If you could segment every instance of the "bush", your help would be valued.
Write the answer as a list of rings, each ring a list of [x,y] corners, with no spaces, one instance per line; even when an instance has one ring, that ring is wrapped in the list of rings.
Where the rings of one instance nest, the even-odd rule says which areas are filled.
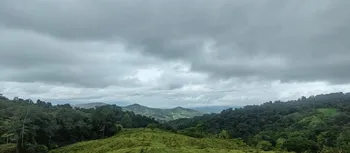
[[[55,149],[57,149],[59,146],[56,144],[50,144],[49,147],[50,150]]]
[[[310,150],[311,151],[315,151],[315,153],[318,149],[319,151],[319,147],[316,142],[309,140],[303,137],[298,136],[300,137],[294,137],[287,139],[283,145],[283,147],[289,151],[302,152]]]
[[[151,123],[152,124],[148,124],[147,127],[148,128],[152,129],[153,131],[156,127],[157,129],[157,124]]]
[[[262,140],[264,141],[260,141],[257,145],[258,148],[263,150],[266,151],[272,150],[273,148],[272,144],[268,141]]]
[[[47,147],[44,145],[36,145],[34,146],[33,146],[27,149],[27,152],[30,153],[48,153],[48,147]]]
[[[225,139],[229,139],[230,137],[229,133],[225,130],[223,130],[219,133],[218,138]]]
[[[116,131],[117,133],[123,130],[123,126],[121,124],[117,124],[116,127]]]

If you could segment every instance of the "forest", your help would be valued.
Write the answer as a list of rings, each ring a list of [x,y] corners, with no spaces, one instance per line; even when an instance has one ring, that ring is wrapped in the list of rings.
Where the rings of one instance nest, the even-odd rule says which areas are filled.
[[[140,115],[136,115],[132,112],[123,112],[120,107],[113,105],[102,106],[95,109],[88,109],[72,108],[69,104],[59,105],[52,105],[51,103],[38,100],[35,102],[29,99],[25,100],[17,97],[11,100],[1,95],[0,100],[0,144],[16,144],[16,152],[25,153],[44,153],[62,146],[86,140],[99,139],[111,136],[115,134],[123,128],[138,128],[145,127],[151,124],[157,125],[159,123],[153,119]]]
[[[284,150],[298,152],[328,152],[332,153],[341,152],[350,152],[350,93],[333,93],[307,97],[301,97],[300,99],[285,102],[279,101],[271,102],[267,102],[260,105],[251,105],[240,108],[223,110],[220,114],[214,114],[206,115],[189,119],[181,119],[169,122],[176,130],[180,133],[196,137],[207,137],[224,134],[231,138],[242,138],[247,145],[259,147],[265,150]]]
[[[263,151],[288,151],[300,153],[308,152],[309,153],[345,153],[350,152],[350,93],[332,93],[306,97],[302,97],[297,100],[285,101],[266,102],[260,105],[249,105],[241,108],[227,109],[217,114],[206,114],[202,116],[186,119],[179,119],[164,123],[160,123],[151,118],[140,115],[136,115],[132,112],[122,111],[121,107],[114,105],[101,106],[94,109],[73,108],[69,104],[59,105],[52,105],[51,103],[38,100],[35,102],[29,99],[24,100],[20,98],[9,99],[4,96],[0,96],[0,145],[5,146],[11,146],[16,148],[15,152],[32,153],[45,153],[51,150],[82,141],[101,139],[113,136],[125,129],[149,128],[187,136],[198,139],[220,139],[240,141],[240,140],[248,146]]]

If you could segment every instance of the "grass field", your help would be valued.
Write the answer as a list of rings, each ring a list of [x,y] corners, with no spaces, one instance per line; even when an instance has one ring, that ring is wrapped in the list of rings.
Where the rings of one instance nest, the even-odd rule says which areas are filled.
[[[340,114],[341,113],[336,110],[338,109],[332,108],[320,108],[316,110],[316,113],[305,114],[307,115],[298,122],[299,123],[300,123],[307,126],[307,127],[312,128],[319,126],[325,126],[327,120],[330,118],[334,117]]]
[[[112,137],[104,139],[82,142],[71,145],[54,150],[50,151],[50,153],[234,153],[257,152],[256,150],[248,147],[242,141],[238,140],[208,139],[210,138],[199,139],[177,134],[158,130],[142,129],[133,129],[131,130],[126,130]],[[275,153],[273,152],[267,152],[259,151],[262,153]]]
[[[323,114],[324,116],[329,117],[335,116],[339,114],[340,113],[336,110],[338,109],[332,108],[321,108],[316,110],[318,111],[318,112]]]

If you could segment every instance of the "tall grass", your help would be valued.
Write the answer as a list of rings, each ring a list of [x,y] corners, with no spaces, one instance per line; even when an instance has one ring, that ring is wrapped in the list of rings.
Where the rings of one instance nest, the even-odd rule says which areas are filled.
[[[50,153],[235,153],[256,152],[256,150],[248,147],[240,140],[235,140],[211,139],[207,138],[199,139],[173,133],[161,131],[162,130],[140,129],[130,129],[122,132],[112,137],[100,140],[96,140],[83,142],[78,143],[51,151]]]

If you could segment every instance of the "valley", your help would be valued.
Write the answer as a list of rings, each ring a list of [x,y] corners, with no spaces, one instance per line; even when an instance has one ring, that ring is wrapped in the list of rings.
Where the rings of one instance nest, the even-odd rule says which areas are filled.
[[[121,106],[121,108],[125,111],[129,111],[142,115],[156,119],[157,121],[164,122],[172,120],[174,120],[182,118],[190,118],[203,115],[204,113],[201,112],[193,109],[178,107],[168,109],[154,108],[149,107],[140,105],[141,104],[134,104],[126,106]],[[109,105],[109,104],[99,102],[101,103],[88,103],[75,105],[74,107],[82,108],[86,109],[95,108],[100,106]]]
[[[268,102],[258,105],[249,105],[239,108],[228,108],[219,113],[203,114],[197,114],[193,117],[182,116],[183,111],[198,112],[178,107],[165,111],[174,111],[181,115],[172,116],[166,121],[157,119],[148,116],[166,116],[163,109],[155,109],[135,104],[125,108],[114,105],[103,105],[88,109],[69,106],[71,104],[53,105],[49,102],[38,100],[34,102],[29,99],[15,98],[11,100],[4,96],[0,96],[0,153],[87,153],[122,153],[126,152],[135,153],[182,153],[198,153],[202,152],[217,153],[265,152],[270,153],[292,152],[301,153],[323,153],[350,152],[350,93],[332,93],[306,97],[302,97],[296,100]],[[143,115],[139,112],[149,113]]]

